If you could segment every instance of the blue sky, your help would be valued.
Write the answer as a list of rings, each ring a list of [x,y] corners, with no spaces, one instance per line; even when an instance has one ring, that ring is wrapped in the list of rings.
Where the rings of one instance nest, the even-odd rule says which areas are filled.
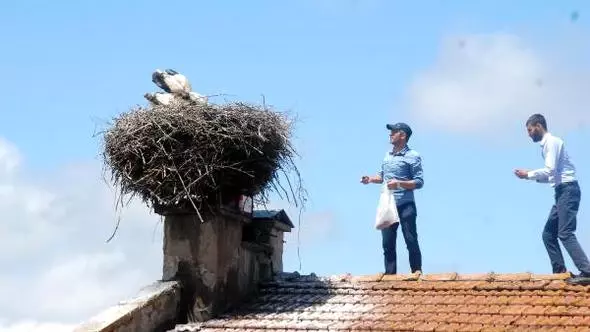
[[[423,272],[551,272],[540,234],[553,199],[551,187],[518,180],[512,173],[514,167],[535,168],[541,166],[540,148],[525,135],[524,122],[530,113],[546,113],[552,133],[563,137],[576,165],[583,192],[577,237],[590,254],[590,216],[584,187],[590,182],[590,158],[584,145],[590,138],[586,107],[590,103],[589,54],[590,5],[582,1],[541,2],[525,1],[422,1],[408,2],[375,0],[340,1],[336,0],[169,2],[143,1],[94,1],[76,2],[14,1],[0,4],[0,67],[4,79],[0,80],[0,136],[20,155],[19,183],[46,188],[57,197],[64,196],[56,179],[69,179],[70,193],[98,212],[112,207],[92,203],[91,191],[99,187],[100,141],[92,135],[96,126],[136,104],[144,104],[143,94],[157,89],[150,79],[155,68],[173,68],[188,76],[195,91],[206,95],[227,94],[230,98],[260,103],[263,93],[268,104],[298,114],[296,145],[302,157],[298,164],[311,198],[302,219],[300,249],[303,273],[330,274],[368,274],[382,272],[381,238],[373,226],[379,187],[360,185],[360,176],[375,172],[389,146],[385,122],[406,121],[415,129],[409,145],[422,154],[426,186],[417,193],[419,239],[423,253]],[[39,248],[49,261],[66,262],[67,253],[116,251],[131,260],[148,247],[156,256],[143,259],[133,268],[150,280],[160,277],[161,259],[157,218],[151,215],[141,222],[121,224],[121,233],[143,228],[145,237],[128,235],[131,243],[103,243],[112,229],[112,219],[87,225],[65,213],[84,241],[68,247],[68,240],[61,241],[60,260]],[[296,233],[289,236],[285,254],[285,270],[298,270]],[[404,240],[398,233],[398,272],[409,272]],[[56,314],[41,310],[39,315],[28,318],[42,320]],[[8,322],[26,318],[23,313],[5,317]],[[127,292],[128,284],[115,294],[105,302]],[[65,321],[81,319],[64,313]],[[297,221],[296,209],[288,209],[292,218]],[[570,20],[573,11],[579,12],[578,20]]]

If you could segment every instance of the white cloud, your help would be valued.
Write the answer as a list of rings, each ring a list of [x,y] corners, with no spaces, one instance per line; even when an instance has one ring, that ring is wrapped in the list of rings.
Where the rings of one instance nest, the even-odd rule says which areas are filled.
[[[414,121],[433,129],[462,134],[476,134],[484,138],[503,130],[517,128],[523,130],[526,119],[533,113],[543,113],[548,119],[549,125],[554,129],[562,130],[575,128],[587,123],[590,117],[586,109],[590,102],[590,79],[588,67],[583,67],[574,60],[575,55],[567,50],[564,44],[553,44],[554,50],[535,48],[516,35],[503,33],[447,37],[443,40],[438,58],[432,66],[416,76],[409,89],[408,106]]]
[[[90,318],[101,310],[137,292],[139,288],[161,277],[162,255],[162,234],[158,216],[151,214],[145,206],[134,202],[120,213],[121,221],[117,235],[110,243],[105,243],[114,228],[117,216],[113,191],[102,181],[100,168],[96,165],[79,164],[66,166],[57,173],[45,174],[20,174],[21,157],[16,148],[5,140],[0,139],[0,212],[2,216],[0,250],[0,262],[3,267],[0,279],[0,331],[68,331],[75,325]],[[32,177],[42,179],[31,182]]]
[[[12,175],[17,167],[21,161],[20,157],[15,146],[11,144],[7,141],[0,137],[0,181],[4,178]]]

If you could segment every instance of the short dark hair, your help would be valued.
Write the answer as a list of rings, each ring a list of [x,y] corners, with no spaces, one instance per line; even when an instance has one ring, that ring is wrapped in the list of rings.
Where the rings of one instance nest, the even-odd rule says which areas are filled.
[[[533,126],[539,124],[541,125],[544,130],[547,130],[547,125],[546,120],[544,116],[540,114],[532,114],[528,119],[526,123],[527,128],[529,125]]]

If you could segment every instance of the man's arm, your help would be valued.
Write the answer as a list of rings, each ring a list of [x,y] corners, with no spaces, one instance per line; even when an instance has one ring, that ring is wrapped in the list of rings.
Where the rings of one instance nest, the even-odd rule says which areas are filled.
[[[533,180],[544,183],[548,182],[550,176],[554,175],[557,164],[558,159],[562,149],[563,144],[564,143],[556,139],[552,139],[544,146],[545,162],[544,167],[528,172],[527,179]]]
[[[380,169],[377,171],[375,176],[362,176],[361,181],[361,183],[366,184],[372,183],[379,184],[383,183],[383,165],[381,165],[381,169]]]
[[[370,184],[371,183],[381,184],[383,181],[382,177],[379,175],[375,175],[377,176],[369,177]]]
[[[409,190],[419,189],[423,187],[424,183],[423,176],[422,160],[420,155],[416,155],[411,162],[410,169],[412,180],[408,180],[404,181],[399,180],[397,181],[402,188]]]
[[[372,183],[380,184],[383,183],[382,172],[383,171],[379,171],[376,176],[363,176],[361,182],[365,184]]]

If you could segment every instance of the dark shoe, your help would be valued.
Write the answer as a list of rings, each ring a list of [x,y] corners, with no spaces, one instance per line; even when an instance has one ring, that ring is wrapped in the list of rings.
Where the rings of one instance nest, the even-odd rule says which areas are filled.
[[[572,285],[580,285],[585,286],[590,285],[590,274],[584,273],[579,274],[581,275],[571,275],[573,276],[565,280],[568,283]]]
[[[567,272],[571,275],[572,278],[577,277],[586,277],[584,278],[590,277],[590,273],[586,273],[582,272],[579,274],[577,274],[577,275],[571,272]]]

